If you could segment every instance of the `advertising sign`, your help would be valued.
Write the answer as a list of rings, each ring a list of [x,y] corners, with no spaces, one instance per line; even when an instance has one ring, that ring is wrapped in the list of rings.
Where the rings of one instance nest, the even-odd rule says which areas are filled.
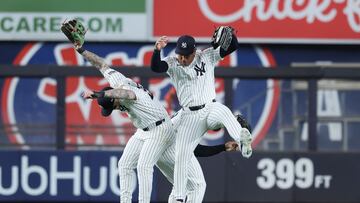
[[[189,34],[205,41],[209,40],[215,27],[222,25],[229,25],[234,27],[238,31],[237,36],[241,42],[260,43],[258,42],[285,43],[360,43],[360,5],[357,0],[305,0],[301,1],[285,0],[226,0],[222,1],[216,0],[172,0],[170,10],[167,0],[156,0],[153,7],[154,11],[153,19],[154,23],[153,34],[155,38],[164,35],[175,37],[185,34]]]
[[[328,202],[359,202],[358,187],[360,183],[359,167],[359,154],[353,153],[262,153],[256,151],[250,159],[243,159],[240,153],[224,153],[212,157],[200,159],[207,184],[204,202]],[[44,200],[50,201],[115,202],[119,201],[120,189],[117,165],[120,154],[116,152],[94,151],[73,152],[59,151],[13,151],[9,152],[1,151],[0,156],[0,201],[18,201],[22,202]],[[161,181],[162,176],[156,169],[152,194],[152,202],[166,202],[172,186],[167,182]],[[137,200],[138,188],[133,188],[133,201]],[[137,185],[137,181],[134,177],[134,185]]]
[[[120,153],[110,152],[77,152],[41,151],[17,152],[1,152],[0,177],[0,200],[9,200],[26,201],[43,200],[45,199],[49,201],[54,200],[68,201],[83,200],[94,201],[98,200],[111,201],[118,201],[120,192],[117,164]]]
[[[136,41],[141,40],[145,40],[148,27],[144,0],[129,0],[123,1],[109,0],[103,1],[97,0],[89,2],[85,0],[75,1],[70,4],[63,1],[57,0],[45,1],[47,0],[5,0],[1,1],[0,14],[0,40],[35,40],[46,41],[53,40],[62,41],[66,40],[60,30],[61,23],[67,19],[71,19],[75,18],[81,21],[88,30],[86,39],[90,41],[120,41],[131,40]]]

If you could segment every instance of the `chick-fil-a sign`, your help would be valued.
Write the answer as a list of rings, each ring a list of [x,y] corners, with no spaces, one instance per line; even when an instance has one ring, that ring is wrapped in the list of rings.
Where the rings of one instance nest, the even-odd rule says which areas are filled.
[[[156,0],[154,3],[154,37],[165,35],[175,37],[185,33],[193,35],[200,39],[209,39],[215,26],[224,25],[230,25],[234,27],[238,30],[237,35],[241,41],[260,42],[313,42],[317,43],[321,42],[340,43],[360,43],[360,0],[172,0],[170,7],[167,0]]]

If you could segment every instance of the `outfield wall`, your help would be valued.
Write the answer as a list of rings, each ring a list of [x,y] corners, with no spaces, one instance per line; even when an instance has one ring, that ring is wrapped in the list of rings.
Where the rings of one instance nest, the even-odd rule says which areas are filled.
[[[243,159],[240,152],[224,153],[208,158],[201,158],[200,161],[204,172],[207,185],[205,201],[210,202],[343,202],[360,202],[358,187],[360,183],[359,164],[360,153],[267,153],[255,151],[250,159]],[[122,153],[118,152],[88,151],[76,152],[54,151],[0,151],[0,201],[19,201],[23,202],[30,201],[93,202],[117,202],[119,198],[119,186],[117,170],[117,162]],[[154,176],[152,202],[167,201],[167,196],[170,192],[170,185],[157,170]],[[134,192],[134,200],[136,200],[137,188],[133,188]]]

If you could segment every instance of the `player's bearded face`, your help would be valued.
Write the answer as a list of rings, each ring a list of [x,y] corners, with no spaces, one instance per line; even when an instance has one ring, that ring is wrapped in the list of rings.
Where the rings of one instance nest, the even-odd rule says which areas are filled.
[[[194,59],[195,55],[195,50],[192,54],[188,55],[187,56],[178,54],[177,57],[177,59],[182,66],[187,66],[191,64]]]

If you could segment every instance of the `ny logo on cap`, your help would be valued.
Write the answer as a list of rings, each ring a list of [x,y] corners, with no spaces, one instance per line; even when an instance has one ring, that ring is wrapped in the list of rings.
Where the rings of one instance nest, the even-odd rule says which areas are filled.
[[[187,43],[185,42],[184,41],[181,45],[182,48],[187,48]]]

